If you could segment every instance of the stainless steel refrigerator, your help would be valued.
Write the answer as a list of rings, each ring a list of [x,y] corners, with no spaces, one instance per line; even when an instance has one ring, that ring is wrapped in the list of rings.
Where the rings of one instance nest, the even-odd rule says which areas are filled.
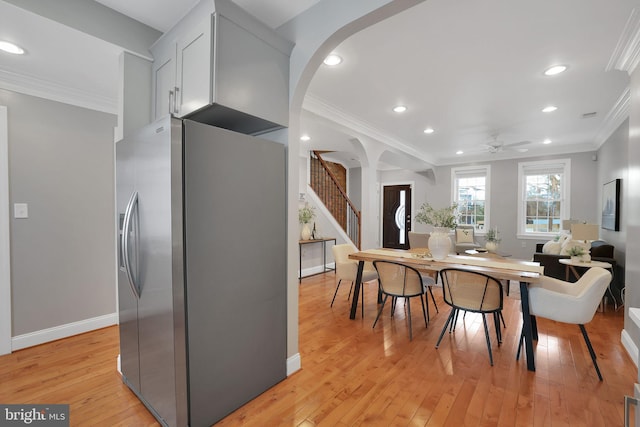
[[[285,147],[281,144],[191,121],[164,117],[116,144],[116,175],[119,264],[118,281],[121,365],[123,379],[162,424],[170,426],[209,426],[286,377],[286,208]]]

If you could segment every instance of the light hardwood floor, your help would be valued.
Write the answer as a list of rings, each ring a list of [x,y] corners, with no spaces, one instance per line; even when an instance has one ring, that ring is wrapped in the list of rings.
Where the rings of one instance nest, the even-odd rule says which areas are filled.
[[[435,349],[435,343],[450,309],[442,302],[440,289],[434,289],[440,312],[432,310],[430,326],[425,329],[419,302],[412,303],[413,341],[409,342],[404,304],[399,302],[394,319],[389,317],[389,306],[374,330],[372,325],[377,309],[375,284],[365,286],[365,319],[348,320],[348,283],[342,285],[333,308],[328,307],[335,288],[334,273],[304,278],[299,288],[300,349],[302,369],[220,421],[219,426],[536,426],[623,426],[623,396],[632,392],[638,370],[620,343],[620,332],[623,326],[623,310],[600,313],[587,326],[605,382],[598,381],[587,350],[577,326],[560,324],[540,319],[538,323],[540,335],[536,348],[537,372],[527,372],[525,360],[515,361],[521,321],[517,288],[512,286],[511,296],[504,299],[507,328],[503,330],[504,343],[498,348],[492,331],[494,366],[490,367],[480,316],[471,314],[460,320],[454,333],[446,334],[439,349]],[[112,327],[20,351],[0,358],[0,403],[69,403],[72,426],[157,426],[154,419],[123,384],[115,370],[118,342],[117,327]]]

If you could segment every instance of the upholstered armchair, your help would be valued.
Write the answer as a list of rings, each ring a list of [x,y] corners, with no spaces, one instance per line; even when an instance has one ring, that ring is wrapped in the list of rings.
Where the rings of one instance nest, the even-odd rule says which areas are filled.
[[[589,352],[599,380],[603,380],[596,360],[596,356],[584,325],[592,320],[598,307],[611,280],[611,274],[607,270],[597,267],[592,267],[575,283],[571,283],[545,276],[542,277],[542,282],[529,286],[529,302],[531,315],[559,322],[578,325],[581,331]],[[520,339],[520,345],[516,357],[519,358],[524,336],[524,331]]]
[[[475,239],[474,229],[474,225],[458,225],[455,230],[455,252],[458,254],[463,253],[467,250],[474,249],[482,247],[482,245],[478,244]]]

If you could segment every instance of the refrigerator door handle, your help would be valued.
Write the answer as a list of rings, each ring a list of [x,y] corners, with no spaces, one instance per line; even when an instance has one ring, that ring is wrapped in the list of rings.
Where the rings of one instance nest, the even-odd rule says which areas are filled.
[[[123,261],[128,280],[133,293],[139,300],[140,294],[137,287],[132,273],[130,261],[129,246],[130,248],[129,237],[134,209],[137,208],[138,200],[138,193],[134,192],[131,196],[126,208],[125,212],[122,237]]]

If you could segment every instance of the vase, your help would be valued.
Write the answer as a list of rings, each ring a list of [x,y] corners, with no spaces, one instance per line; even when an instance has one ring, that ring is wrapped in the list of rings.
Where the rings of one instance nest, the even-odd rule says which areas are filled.
[[[304,223],[302,224],[301,235],[301,240],[309,240],[311,239],[311,235],[312,233],[310,227],[308,223]]]
[[[432,232],[428,241],[428,246],[432,256],[436,260],[442,260],[446,258],[450,252],[451,248],[451,240],[449,236],[449,229],[445,227],[434,227],[434,231]]]
[[[485,247],[489,252],[494,253],[496,252],[498,247],[498,243],[494,241],[488,241],[485,243]]]

